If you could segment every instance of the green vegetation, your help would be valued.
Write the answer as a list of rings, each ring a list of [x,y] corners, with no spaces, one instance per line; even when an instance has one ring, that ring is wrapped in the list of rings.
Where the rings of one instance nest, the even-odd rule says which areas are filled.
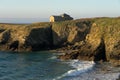
[[[113,40],[120,40],[120,19],[119,18],[100,18],[100,19],[94,19],[94,22],[97,25],[93,27],[95,29],[96,28],[100,29],[98,30],[98,33],[100,33],[100,35],[102,35],[103,37],[105,37],[105,40],[107,40],[108,41],[110,39],[112,40],[113,39]],[[111,39],[111,38],[113,38]],[[112,41],[111,41],[112,42]]]

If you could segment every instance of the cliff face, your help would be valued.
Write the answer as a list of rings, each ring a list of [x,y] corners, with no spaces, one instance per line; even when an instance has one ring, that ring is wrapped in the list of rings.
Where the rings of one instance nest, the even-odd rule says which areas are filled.
[[[105,61],[118,62],[115,64],[120,64],[120,19],[118,18],[95,18],[91,19],[83,19],[79,20],[67,21],[51,23],[37,23],[28,25],[8,24],[0,24],[0,50],[7,51],[5,50],[12,51],[36,51],[44,49],[49,49],[59,47],[64,47],[64,49],[69,50],[76,50],[76,51],[68,53],[67,53],[64,55],[60,56],[60,58],[65,59],[85,59],[83,60]]]
[[[66,44],[73,44],[80,41],[84,40],[86,36],[89,32],[91,26],[91,22],[88,20],[79,20],[81,21],[77,20],[75,21],[71,21],[59,22],[53,23],[52,27],[53,33],[53,44],[56,46],[60,46]]]
[[[69,44],[73,44],[80,41],[84,40],[87,34],[89,33],[91,25],[91,22],[86,20],[77,20],[73,21],[58,22],[54,23],[39,23],[28,25],[24,25],[6,24],[0,24],[0,43],[1,50],[5,50],[22,51],[36,51],[44,49],[52,48],[53,46],[58,47],[60,47],[65,46]]]
[[[78,50],[73,52],[67,53],[64,55],[60,56],[61,59],[81,59],[86,60],[103,61],[109,61],[115,64],[116,65],[120,65],[120,19],[118,18],[97,18],[99,19],[95,18],[97,19],[91,19],[91,24],[92,24],[90,28],[89,28],[90,30],[88,34],[87,33],[84,40],[83,38],[83,43],[81,40],[79,43],[75,44],[69,48],[65,48],[68,49],[68,50],[71,49]]]
[[[33,50],[31,51],[38,51],[38,50],[51,48],[53,46],[53,42],[51,41],[53,41],[52,36],[52,30],[50,25],[46,26],[43,26],[39,28],[40,27],[31,29],[29,34],[26,38],[25,40],[25,44],[26,48],[30,48],[29,47]]]
[[[18,49],[18,43],[19,41],[20,45],[24,44],[24,40],[26,39],[24,39],[28,32],[27,27],[26,29],[26,25],[22,25],[8,24],[0,24],[0,50],[13,50]]]
[[[104,18],[106,19],[102,18],[104,19],[99,19],[95,20],[95,21],[92,26],[90,32],[86,37],[86,39],[87,43],[91,44],[92,48],[97,48],[100,44],[100,43],[104,41],[105,48],[105,52],[104,52],[106,55],[106,59],[109,60],[119,60],[119,64],[120,62],[120,19],[115,18],[117,19]]]
[[[52,46],[52,32],[50,23],[38,23],[34,24],[28,25],[23,25],[7,24],[0,24],[0,49],[4,51],[6,50],[11,51],[34,51],[38,50],[47,49],[51,46]]]

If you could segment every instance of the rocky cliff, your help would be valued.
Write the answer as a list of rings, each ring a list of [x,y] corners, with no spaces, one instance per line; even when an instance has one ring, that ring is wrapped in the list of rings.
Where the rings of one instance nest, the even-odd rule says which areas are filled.
[[[69,47],[65,48],[68,49],[78,50],[76,51],[70,52],[65,54],[65,55],[60,56],[60,58],[65,59],[81,59],[86,60],[103,61],[109,61],[115,64],[116,65],[120,65],[120,19],[118,18],[94,18],[96,19],[91,19],[89,27],[90,31],[86,34],[85,39],[84,39],[78,43],[76,44],[78,45],[75,44],[72,46],[68,48]]]
[[[49,23],[35,23],[37,24],[25,25],[9,24],[0,24],[0,50],[7,51],[5,50],[10,51],[36,51],[44,49],[47,49],[53,45],[52,40],[53,42],[52,35],[51,24]]]
[[[100,48],[104,48],[101,50],[106,50],[101,53],[98,54],[97,52],[95,57],[98,59],[100,54],[103,55],[103,52],[104,52],[105,55],[107,60],[110,61],[118,60],[120,65],[120,20],[119,18],[113,19],[115,18],[104,18],[100,19],[95,19],[95,20],[91,28],[90,32],[86,37],[86,42],[90,44],[93,49],[97,48],[96,49],[100,46],[103,46]],[[103,45],[101,44],[102,42],[103,44]]]
[[[53,36],[53,43],[55,46],[59,46],[69,44],[73,44],[80,41],[84,40],[86,36],[89,32],[90,31],[91,23],[89,20],[73,20],[75,21],[71,21],[57,22],[52,24]]]
[[[36,51],[45,49],[50,49],[54,48],[54,49],[58,48],[62,48],[59,50],[75,50],[60,56],[59,58],[64,59],[82,59],[86,60],[103,61],[118,62],[115,64],[120,64],[120,18],[94,18],[90,19],[84,19],[68,21],[59,22],[51,23],[37,23],[28,25],[14,24],[0,24],[0,50],[5,51]]]

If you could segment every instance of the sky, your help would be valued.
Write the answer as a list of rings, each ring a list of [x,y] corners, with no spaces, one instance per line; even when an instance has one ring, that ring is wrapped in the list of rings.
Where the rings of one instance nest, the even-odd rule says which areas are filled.
[[[48,21],[50,16],[53,15],[58,15],[64,13],[66,13],[70,15],[74,18],[76,19],[90,17],[115,17],[120,16],[120,0],[0,0],[0,22],[4,22],[7,21],[6,19],[10,19],[14,21],[17,21],[14,19],[23,19],[25,20],[30,19],[28,20],[32,19],[33,23],[36,19],[36,21]],[[11,20],[7,20],[9,21]],[[20,23],[20,20],[19,21]]]

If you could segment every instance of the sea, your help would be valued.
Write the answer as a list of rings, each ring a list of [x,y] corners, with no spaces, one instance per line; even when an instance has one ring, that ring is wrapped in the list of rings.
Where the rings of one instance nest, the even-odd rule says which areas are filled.
[[[58,53],[49,51],[31,52],[24,52],[20,53],[16,52],[2,52],[1,50],[0,55],[0,80],[116,80],[120,74],[120,68],[118,67],[113,67],[108,63],[99,64],[101,63],[95,63],[92,61],[88,61],[70,60],[65,61],[63,60],[57,59],[58,54],[62,54],[63,53]]]

